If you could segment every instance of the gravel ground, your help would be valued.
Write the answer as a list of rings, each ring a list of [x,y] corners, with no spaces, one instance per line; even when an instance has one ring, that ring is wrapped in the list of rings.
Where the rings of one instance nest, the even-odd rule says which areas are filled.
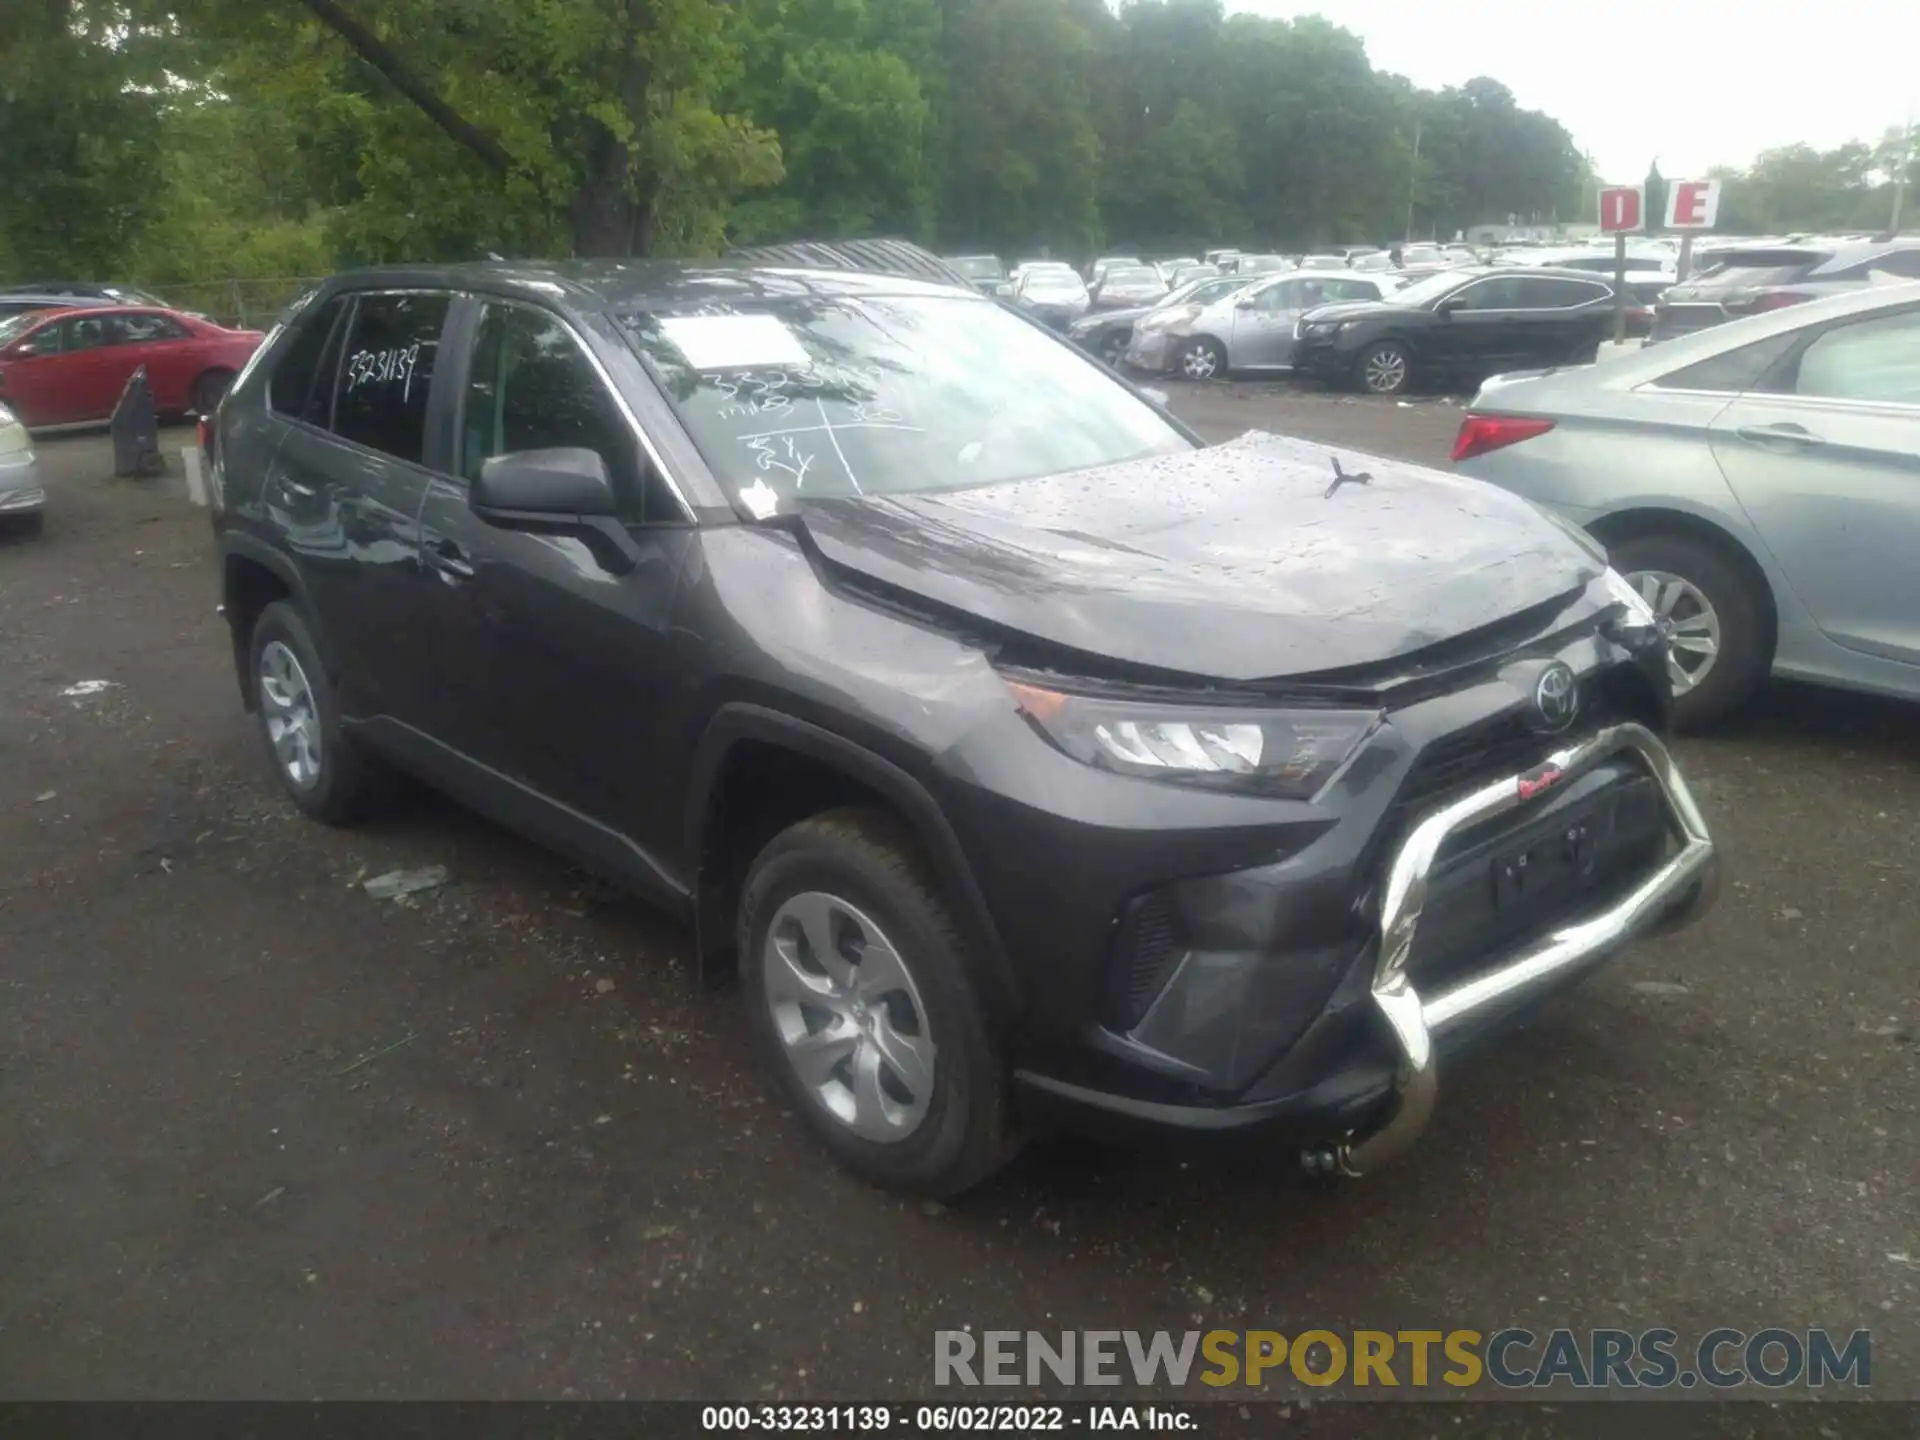
[[[1638,949],[1442,1085],[1440,1114],[1420,1150],[1378,1178],[1322,1192],[1295,1182],[1290,1156],[1227,1161],[1050,1142],[984,1190],[948,1208],[888,1199],[840,1176],[779,1111],[749,1062],[736,993],[692,990],[685,932],[537,849],[429,795],[353,833],[305,823],[276,792],[238,698],[216,597],[206,517],[162,486],[111,480],[104,439],[47,442],[55,493],[45,536],[0,551],[0,1397],[926,1398],[934,1329],[1605,1327],[1871,1327],[1876,1395],[1920,1398],[1915,1132],[1920,734],[1912,707],[1781,687],[1730,732],[1680,746],[1729,869],[1724,901],[1699,929]],[[1259,426],[1442,463],[1460,410],[1438,399],[1403,406],[1250,385],[1177,390],[1173,403],[1214,439]],[[426,863],[448,866],[451,883],[398,903],[369,899],[361,878]],[[1416,1433],[1483,1433],[1457,1406]]]

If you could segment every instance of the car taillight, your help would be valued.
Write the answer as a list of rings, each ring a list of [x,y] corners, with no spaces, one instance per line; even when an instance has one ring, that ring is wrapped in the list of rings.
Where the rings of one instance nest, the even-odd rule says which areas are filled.
[[[1452,450],[1452,461],[1458,462],[1536,437],[1551,430],[1555,423],[1551,420],[1493,415],[1470,415],[1463,420]]]
[[[198,418],[197,429],[197,439],[199,447],[204,454],[211,454],[213,439],[213,429],[211,417],[203,415]]]

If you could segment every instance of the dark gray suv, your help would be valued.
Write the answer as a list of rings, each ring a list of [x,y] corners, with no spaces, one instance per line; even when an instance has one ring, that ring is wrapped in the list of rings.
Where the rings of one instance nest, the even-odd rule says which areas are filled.
[[[343,275],[297,303],[235,384],[213,426],[214,520],[240,687],[287,793],[314,818],[341,823],[377,799],[388,766],[408,771],[626,883],[692,922],[703,974],[739,973],[755,1041],[788,1097],[842,1162],[877,1182],[947,1194],[987,1176],[1034,1124],[1093,1117],[1207,1134],[1277,1131],[1318,1171],[1364,1172],[1418,1135],[1434,1101],[1438,1059],[1606,958],[1630,937],[1696,916],[1710,896],[1713,844],[1657,733],[1668,710],[1664,634],[1592,542],[1503,491],[1404,464],[1265,435],[1209,449],[1142,394],[1032,321],[956,284],[748,264],[631,263],[584,267],[484,265]]]

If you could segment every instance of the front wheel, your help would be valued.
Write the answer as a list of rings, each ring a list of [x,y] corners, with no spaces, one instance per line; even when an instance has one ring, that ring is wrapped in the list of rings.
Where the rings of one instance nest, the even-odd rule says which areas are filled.
[[[1104,363],[1117,370],[1122,366],[1129,343],[1129,336],[1123,332],[1111,331],[1101,337],[1096,351]]]
[[[1397,395],[1407,388],[1410,375],[1410,360],[1405,347],[1398,342],[1384,341],[1368,346],[1362,353],[1356,367],[1362,388],[1369,393],[1380,395]]]
[[[1721,549],[1683,534],[1654,534],[1628,540],[1611,549],[1610,561],[1640,593],[1669,629],[1668,675],[1673,694],[1672,722],[1681,730],[1698,730],[1725,718],[1753,695],[1770,669],[1773,644],[1766,599],[1743,571]]]
[[[737,928],[744,1003],[760,1057],[821,1142],[854,1174],[883,1187],[936,1196],[957,1194],[986,1178],[1009,1159],[1013,1148],[1006,1110],[1005,1072],[965,961],[965,940],[904,829],[883,811],[847,808],[804,820],[781,833],[755,859],[745,884]]]
[[[1227,355],[1218,342],[1208,337],[1196,337],[1184,343],[1175,356],[1175,364],[1180,373],[1189,380],[1202,381],[1223,377],[1227,369]]]

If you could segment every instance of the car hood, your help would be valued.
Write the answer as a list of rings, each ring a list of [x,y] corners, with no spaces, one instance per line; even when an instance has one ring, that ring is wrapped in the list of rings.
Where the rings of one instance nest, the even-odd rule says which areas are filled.
[[[1308,309],[1302,316],[1303,320],[1315,322],[1383,317],[1403,317],[1413,314],[1425,314],[1415,307],[1397,306],[1381,300],[1363,300],[1330,303]]]
[[[1118,322],[1133,322],[1162,307],[1155,305],[1138,305],[1119,308],[1102,310],[1091,314],[1083,321],[1078,323],[1088,328],[1102,327]]]
[[[1602,570],[1594,556],[1523,500],[1480,482],[1388,459],[1255,432],[1224,445],[979,489],[803,500],[796,513],[827,564],[996,627],[1110,661],[1232,682],[1305,675],[1387,661],[1490,624],[1585,586]],[[1332,488],[1336,461],[1350,480]]]

